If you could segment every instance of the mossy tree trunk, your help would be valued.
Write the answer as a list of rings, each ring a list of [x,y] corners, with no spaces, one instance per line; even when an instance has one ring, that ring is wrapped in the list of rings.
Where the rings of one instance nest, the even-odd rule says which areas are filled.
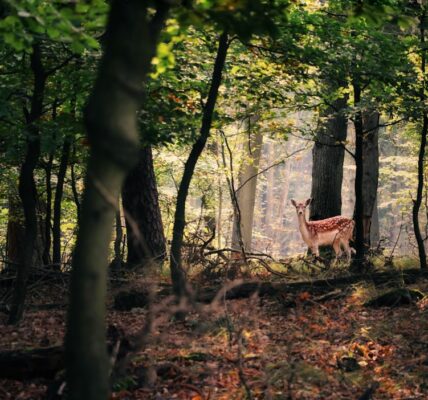
[[[112,227],[119,196],[124,179],[137,161],[140,140],[137,125],[137,113],[142,95],[142,84],[146,79],[161,31],[169,8],[168,4],[158,0],[154,14],[149,11],[147,3],[139,0],[114,0],[111,4],[105,40],[105,51],[100,64],[96,81],[85,111],[85,123],[91,147],[77,240],[73,260],[70,301],[67,324],[66,347],[67,380],[70,400],[107,400],[109,393],[109,362],[106,350],[105,307],[107,266]]]

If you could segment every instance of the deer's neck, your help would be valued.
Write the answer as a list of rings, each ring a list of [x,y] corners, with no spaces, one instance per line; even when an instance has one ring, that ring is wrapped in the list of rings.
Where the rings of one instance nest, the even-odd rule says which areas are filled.
[[[312,236],[310,231],[304,214],[300,215],[298,215],[299,229],[301,233],[303,239],[307,244],[312,241]]]

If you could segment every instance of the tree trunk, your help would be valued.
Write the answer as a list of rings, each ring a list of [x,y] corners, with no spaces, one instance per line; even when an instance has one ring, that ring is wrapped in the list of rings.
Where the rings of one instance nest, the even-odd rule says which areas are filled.
[[[355,243],[356,255],[353,264],[353,269],[361,269],[362,265],[364,261],[366,248],[364,242],[364,226],[363,222],[364,212],[363,189],[364,169],[363,155],[364,137],[362,114],[359,109],[354,116],[355,136],[355,163],[356,167],[355,182],[355,209],[354,213],[355,221]],[[354,96],[354,106],[359,107],[361,100],[361,89],[357,82],[353,82]]]
[[[71,185],[73,196],[74,201],[76,208],[76,213],[78,223],[80,221],[81,209],[79,194],[77,188],[77,180],[75,172],[76,152],[76,148],[77,147],[73,146],[72,154],[73,158],[73,162],[72,160],[70,167],[71,179]]]
[[[150,71],[151,61],[155,53],[160,32],[166,19],[169,7],[167,2],[156,2],[156,11],[152,14],[146,3],[139,0],[112,0],[105,38],[105,51],[100,64],[96,81],[85,111],[85,124],[91,147],[91,154],[89,159],[78,235],[73,260],[70,301],[66,339],[67,380],[70,400],[106,400],[109,394],[109,362],[106,349],[105,311],[106,305],[106,279],[111,231],[121,187],[127,174],[134,166],[138,158],[139,136],[137,125],[137,111],[140,105],[142,84]]]
[[[364,112],[362,116],[364,133],[363,150],[363,204],[364,213],[363,216],[364,243],[367,249],[371,247],[371,235],[372,217],[375,211],[379,174],[379,148],[378,144],[379,134],[379,113],[376,111],[372,111],[368,112]]]
[[[185,274],[182,268],[181,253],[185,223],[185,213],[186,201],[191,180],[198,160],[204,148],[210,133],[211,125],[218,92],[222,78],[222,73],[225,62],[227,51],[229,45],[227,32],[224,32],[219,39],[218,49],[213,71],[211,83],[207,100],[203,112],[201,129],[199,137],[193,145],[188,158],[185,164],[183,174],[178,191],[174,221],[170,260],[171,277],[173,285],[174,293],[179,297],[186,294],[186,285]]]
[[[57,178],[57,183],[55,193],[54,205],[53,228],[53,263],[58,265],[58,268],[60,268],[61,260],[61,211],[63,192],[64,182],[65,178],[70,154],[71,144],[71,139],[68,137],[66,137],[63,144],[59,168]]]
[[[263,219],[264,227],[263,231],[267,234],[271,233],[274,226],[277,222],[275,215],[275,188],[277,184],[275,174],[275,170],[276,169],[272,168],[267,171],[266,176],[266,198],[264,206],[264,214]],[[266,165],[268,166],[272,163],[275,158],[275,151],[274,146],[272,142],[268,142],[265,146],[267,147],[267,160]]]
[[[126,213],[127,241],[128,254],[127,259],[127,265],[132,266],[149,264],[153,262],[160,262],[164,260],[166,255],[166,244],[158,198],[158,193],[153,164],[152,151],[151,146],[146,146],[140,152],[139,160],[137,165],[126,178],[122,192],[122,201],[124,209]]]
[[[46,265],[50,263],[51,258],[50,254],[51,246],[51,232],[52,202],[52,186],[51,182],[52,168],[54,155],[54,151],[52,151],[49,156],[48,164],[45,167],[46,181],[46,204],[45,223],[44,225],[45,229],[44,236],[44,240],[45,244],[43,254],[43,263]]]
[[[25,229],[23,219],[22,203],[18,195],[13,192],[9,194],[8,203],[8,213],[7,236],[7,261],[11,264],[7,264],[7,268],[10,265],[22,265],[23,246],[25,238]]]
[[[43,263],[46,265],[50,263],[51,259],[51,248],[52,240],[51,242],[52,219],[52,182],[51,182],[53,162],[54,159],[55,149],[51,149],[47,165],[45,166],[46,180],[46,208],[44,228],[45,228],[44,236],[44,240]],[[58,100],[59,99],[55,98],[52,108],[52,120],[55,120],[57,116]],[[55,131],[52,138],[54,142],[56,138]]]
[[[118,209],[116,213],[115,220],[115,229],[114,252],[114,258],[110,264],[110,268],[117,270],[121,269],[123,263],[122,254],[122,245],[123,235],[122,222],[120,208],[120,203],[119,201]]]
[[[426,83],[425,79],[426,67],[425,28],[424,28],[426,21],[425,10],[420,18],[420,42],[422,51],[421,52],[421,70],[423,78],[422,86],[420,92],[420,98],[423,109],[422,116],[422,121],[421,140],[418,158],[418,181],[416,198],[413,202],[412,216],[415,236],[417,242],[420,265],[421,269],[426,270],[427,266],[426,253],[422,236],[419,224],[419,213],[422,202],[424,179],[424,163],[427,139],[428,127],[428,114],[425,108],[425,91]]]
[[[372,248],[377,248],[379,244],[380,238],[379,222],[378,205],[378,200],[376,196],[375,203],[372,215],[370,234],[370,241]]]
[[[251,129],[252,118],[248,116],[248,130],[246,133],[246,140],[244,144],[244,151],[243,160],[239,171],[238,188],[236,188],[236,194],[238,206],[235,209],[232,236],[232,248],[236,249],[240,249],[240,240],[241,238],[245,251],[251,252],[251,248],[253,225],[255,200],[257,185],[257,175],[260,161],[263,142],[263,132],[259,129]],[[237,227],[240,223],[240,229]]]
[[[46,75],[42,63],[40,46],[36,42],[33,46],[31,57],[31,67],[34,77],[34,81],[33,92],[31,102],[31,109],[28,115],[26,115],[27,133],[27,146],[25,158],[20,170],[19,181],[19,194],[23,206],[25,225],[25,237],[23,247],[22,264],[18,269],[12,300],[11,309],[8,322],[11,324],[17,323],[22,317],[24,309],[28,276],[33,265],[38,232],[37,207],[37,191],[34,179],[34,171],[38,162],[40,154],[40,136],[39,129],[36,124],[43,112],[43,104],[46,79]]]
[[[223,224],[222,226],[223,210],[223,187],[222,189],[223,182],[223,178],[220,172],[221,166],[221,144],[218,136],[217,135],[216,146],[216,153],[217,169],[219,172],[217,175],[217,184],[218,206],[216,227],[217,241],[217,248],[222,248]]]
[[[347,118],[343,111],[347,106],[347,96],[338,99],[321,114],[322,119],[326,119],[325,123],[320,121],[313,149],[312,182],[311,197],[313,198],[310,209],[310,220],[320,220],[342,214],[342,199],[341,195],[343,175],[343,167],[345,151],[343,143],[346,139],[347,135]]]

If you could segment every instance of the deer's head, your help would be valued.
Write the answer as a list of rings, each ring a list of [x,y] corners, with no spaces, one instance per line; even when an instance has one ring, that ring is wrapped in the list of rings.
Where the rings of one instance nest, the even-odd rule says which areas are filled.
[[[293,199],[291,199],[292,206],[293,205],[296,209],[297,215],[305,215],[305,211],[306,209],[312,201],[312,199],[310,198],[303,203],[295,203],[297,202]]]

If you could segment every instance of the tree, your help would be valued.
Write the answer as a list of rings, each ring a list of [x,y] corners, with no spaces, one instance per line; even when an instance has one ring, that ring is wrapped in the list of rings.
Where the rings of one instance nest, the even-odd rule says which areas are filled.
[[[261,156],[263,141],[263,131],[255,125],[258,116],[248,116],[246,119],[246,134],[243,146],[244,153],[238,176],[238,186],[235,190],[237,203],[234,209],[234,216],[232,236],[232,248],[237,249],[241,249],[241,240],[245,251],[251,251],[252,234],[256,191],[257,185],[257,175]]]
[[[36,123],[43,113],[43,106],[44,96],[47,74],[42,63],[42,57],[40,44],[33,44],[31,59],[31,67],[34,77],[34,84],[31,103],[31,109],[26,113],[27,133],[27,148],[25,158],[20,170],[19,183],[19,194],[24,210],[25,230],[22,260],[22,264],[19,269],[15,283],[11,309],[8,322],[11,324],[17,323],[22,317],[24,309],[27,281],[31,269],[33,265],[38,229],[37,208],[37,192],[34,180],[34,171],[38,162],[40,154],[40,133]]]
[[[166,256],[166,242],[164,234],[161,214],[159,206],[157,186],[153,165],[152,151],[151,146],[144,146],[140,151],[139,159],[137,165],[126,178],[122,191],[122,196],[123,206],[126,213],[127,239],[127,246],[128,250],[127,261],[128,266],[134,266],[138,265],[143,266],[147,264],[161,262]]]
[[[51,147],[46,145],[51,139],[50,135],[45,134],[45,128],[51,124],[54,116],[49,117],[48,113],[56,103],[58,93],[53,93],[56,86],[54,82],[59,71],[66,67],[76,55],[71,48],[79,47],[84,49],[93,46],[94,40],[87,35],[87,31],[83,29],[77,31],[74,26],[77,20],[81,21],[84,17],[77,17],[71,22],[69,12],[60,13],[57,8],[45,1],[41,4],[30,1],[15,2],[11,1],[2,9],[3,13],[0,23],[0,30],[6,39],[0,49],[8,73],[2,81],[1,96],[2,105],[7,104],[1,117],[9,127],[1,126],[1,145],[8,149],[4,150],[7,161],[12,168],[19,164],[19,192],[24,214],[25,236],[20,264],[15,284],[9,321],[15,324],[23,315],[27,282],[33,265],[49,261],[50,217],[51,184],[50,179],[52,165],[46,164],[43,159],[45,153],[52,154]],[[40,165],[47,166],[47,175],[45,181],[48,204],[45,203],[39,186],[38,171]],[[64,45],[57,43],[63,40],[69,45]],[[55,58],[49,57],[53,53],[57,54]],[[20,110],[24,111],[22,116]]]
[[[114,0],[111,5],[105,38],[105,51],[100,64],[97,78],[85,112],[85,123],[91,146],[91,155],[89,160],[78,236],[74,254],[66,340],[67,380],[70,392],[70,399],[106,399],[109,391],[108,374],[109,370],[105,339],[105,302],[107,261],[112,224],[122,184],[127,174],[132,168],[138,157],[139,138],[136,113],[140,105],[141,85],[145,80],[150,69],[151,60],[155,54],[158,39],[169,9],[168,3],[160,1],[156,3],[155,13],[151,15],[146,4],[136,0],[125,1]]]
[[[70,155],[71,145],[71,137],[67,136],[64,140],[63,146],[62,146],[60,162],[57,178],[57,183],[55,193],[54,203],[53,224],[52,228],[53,232],[53,257],[52,259],[54,264],[61,265],[61,203],[63,195],[64,187],[64,182],[68,165]]]
[[[363,229],[364,241],[366,248],[372,247],[376,243],[371,243],[373,219],[377,213],[376,209],[377,205],[376,201],[377,197],[379,174],[379,148],[378,144],[379,138],[379,122],[380,114],[375,110],[364,112],[362,117],[363,121],[364,136],[363,149],[363,184],[364,190],[362,194],[363,198],[363,208],[364,212],[363,219]]]
[[[425,247],[421,232],[419,221],[419,213],[422,201],[424,182],[424,162],[426,149],[428,129],[428,112],[425,106],[426,94],[426,47],[425,43],[426,13],[425,6],[421,6],[421,13],[419,17],[420,51],[420,69],[422,76],[422,82],[420,82],[419,99],[422,105],[421,116],[422,123],[420,136],[421,138],[418,159],[418,170],[417,174],[418,178],[417,191],[416,197],[413,202],[412,216],[415,236],[417,243],[421,269],[425,270],[428,268],[427,264]]]
[[[312,201],[310,211],[310,220],[320,220],[342,214],[342,194],[343,166],[345,151],[344,147],[347,136],[347,118],[345,112],[347,105],[347,96],[341,96],[330,106],[326,107],[321,116],[315,139],[313,150],[312,183],[311,195]]]
[[[171,244],[170,265],[174,292],[179,298],[187,293],[185,277],[181,261],[181,251],[183,240],[183,236],[185,225],[185,215],[186,201],[190,184],[196,164],[205,146],[210,133],[214,110],[222,77],[222,73],[229,45],[229,41],[227,32],[223,32],[220,36],[218,42],[218,48],[213,70],[211,83],[207,99],[204,108],[201,127],[199,137],[193,145],[191,151],[185,164],[182,178],[178,189],[176,207],[174,218],[173,236]]]

